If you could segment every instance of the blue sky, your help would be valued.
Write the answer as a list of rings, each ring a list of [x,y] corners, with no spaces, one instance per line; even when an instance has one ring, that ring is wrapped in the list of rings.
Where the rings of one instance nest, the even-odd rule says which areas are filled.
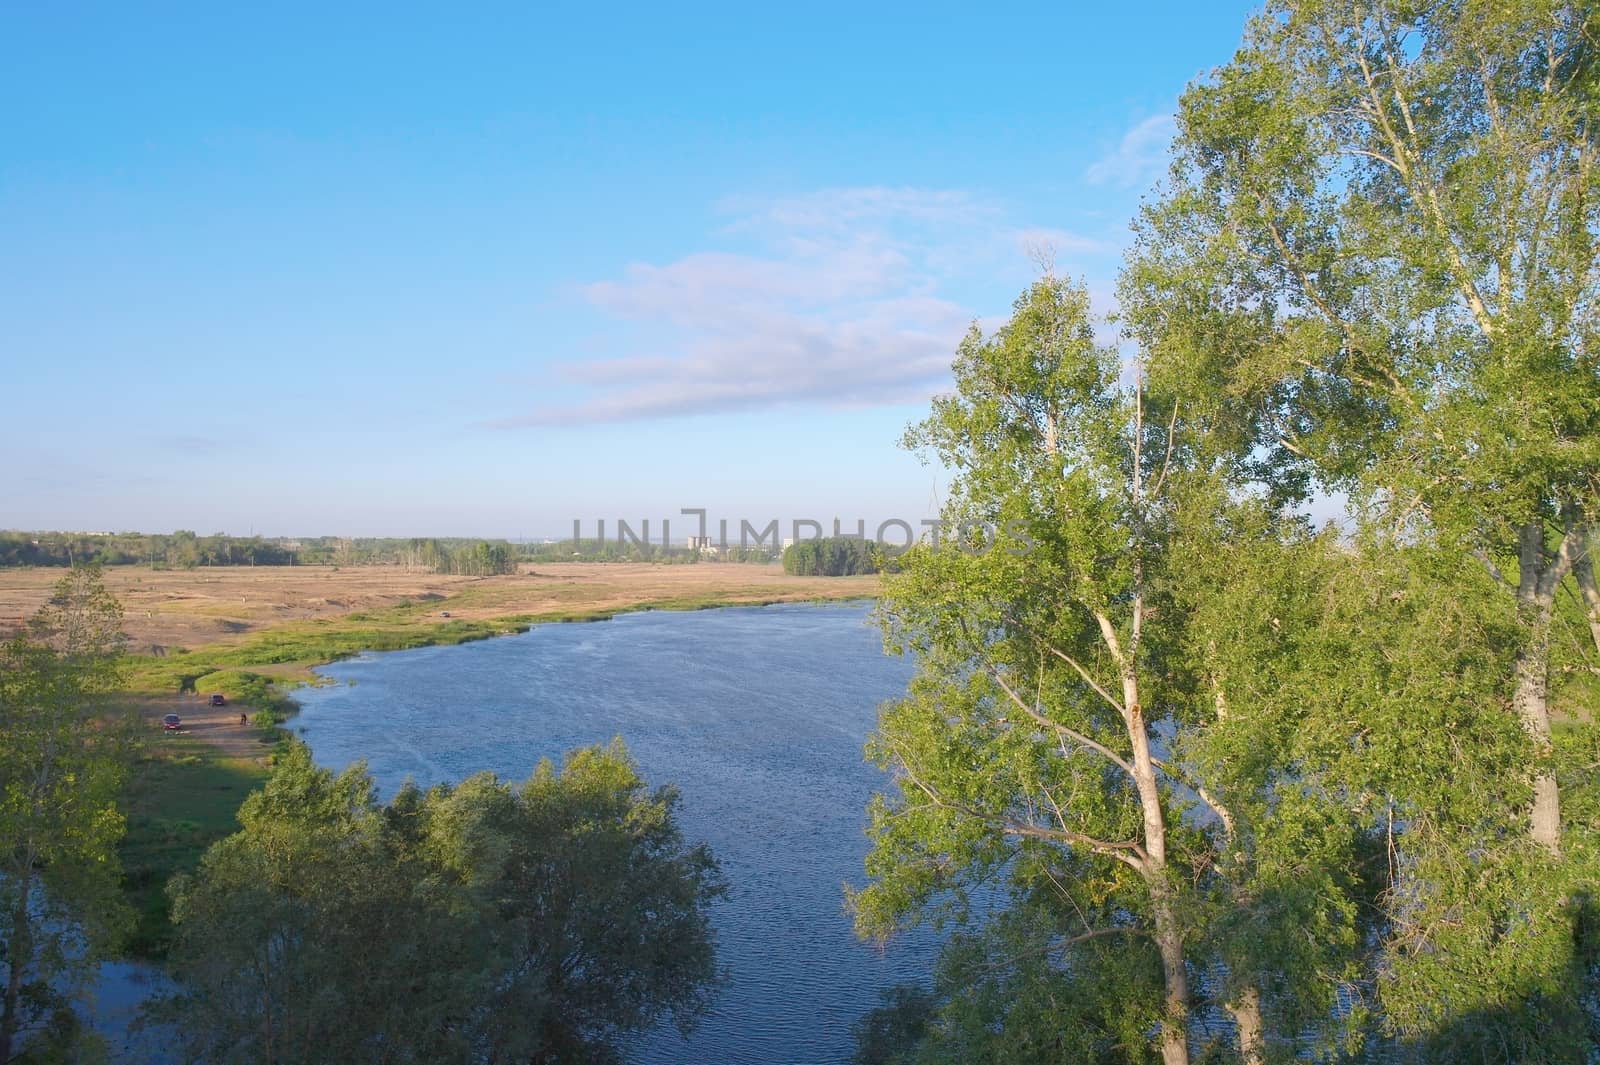
[[[1105,301],[1138,199],[1159,175],[1174,102],[1186,83],[1232,54],[1249,4],[1161,5],[705,5],[446,7],[9,5],[0,14],[0,356],[4,370],[0,527],[355,535],[551,535],[582,521],[674,517],[686,506],[735,520],[925,518],[937,477],[895,442],[945,382],[953,346],[970,321],[996,322],[1034,272],[1029,248],[1052,247],[1058,269],[1083,278]]]

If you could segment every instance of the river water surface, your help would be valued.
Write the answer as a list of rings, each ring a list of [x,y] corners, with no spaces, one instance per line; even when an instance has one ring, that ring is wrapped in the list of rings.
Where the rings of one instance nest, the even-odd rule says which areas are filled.
[[[847,1061],[852,1049],[848,1028],[893,983],[926,980],[934,949],[925,937],[896,942],[885,952],[856,940],[843,907],[842,884],[863,882],[865,804],[887,781],[860,753],[878,704],[903,692],[912,662],[884,655],[866,605],[804,605],[627,614],[606,622],[541,625],[522,635],[457,646],[363,656],[319,670],[333,685],[297,692],[304,710],[293,722],[321,764],[337,769],[363,758],[387,795],[409,777],[421,785],[457,780],[483,769],[521,780],[540,759],[622,735],[650,784],[673,783],[681,790],[680,822],[688,839],[709,842],[731,887],[714,913],[720,962],[732,977],[712,1012],[686,1042],[670,1028],[645,1040],[632,1055],[640,1063],[732,1063],[809,1065]]]

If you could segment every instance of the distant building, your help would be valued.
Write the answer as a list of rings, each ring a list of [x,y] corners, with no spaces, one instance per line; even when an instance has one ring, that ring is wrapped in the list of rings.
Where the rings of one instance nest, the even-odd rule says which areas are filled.
[[[710,554],[719,554],[719,548],[710,536],[699,536],[691,535],[686,538],[686,545],[689,550]]]

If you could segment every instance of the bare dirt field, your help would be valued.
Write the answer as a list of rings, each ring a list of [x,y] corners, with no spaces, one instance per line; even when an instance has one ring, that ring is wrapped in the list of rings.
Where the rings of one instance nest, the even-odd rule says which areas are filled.
[[[445,576],[394,566],[201,567],[190,570],[152,570],[139,567],[111,567],[104,572],[107,586],[123,605],[131,652],[147,654],[226,643],[288,622],[328,618],[421,602],[433,603],[456,619],[480,620],[523,615],[622,610],[646,604],[677,605],[855,598],[876,595],[877,576],[830,578],[789,576],[778,566],[724,563],[661,565],[645,563],[556,563],[525,566],[519,574],[490,577]],[[0,569],[0,633],[10,631],[43,604],[63,570],[53,568]]]

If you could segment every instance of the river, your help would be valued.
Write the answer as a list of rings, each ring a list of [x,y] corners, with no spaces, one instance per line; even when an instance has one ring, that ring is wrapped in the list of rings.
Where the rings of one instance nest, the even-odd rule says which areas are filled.
[[[883,952],[854,938],[841,886],[863,883],[865,804],[887,779],[861,756],[878,704],[903,692],[913,663],[884,654],[867,606],[845,603],[626,614],[605,622],[540,625],[526,634],[465,645],[362,656],[318,670],[331,684],[297,693],[304,709],[292,723],[321,764],[337,769],[363,758],[386,795],[408,778],[424,786],[487,769],[514,780],[524,778],[541,758],[622,736],[651,784],[671,782],[681,790],[680,824],[689,840],[709,842],[731,886],[713,914],[720,960],[731,978],[712,1012],[687,1041],[668,1028],[636,1045],[632,1059],[645,1065],[709,1062],[760,1065],[837,1065],[851,1054],[850,1027],[890,984],[927,980],[934,946],[925,935],[894,943]]]

